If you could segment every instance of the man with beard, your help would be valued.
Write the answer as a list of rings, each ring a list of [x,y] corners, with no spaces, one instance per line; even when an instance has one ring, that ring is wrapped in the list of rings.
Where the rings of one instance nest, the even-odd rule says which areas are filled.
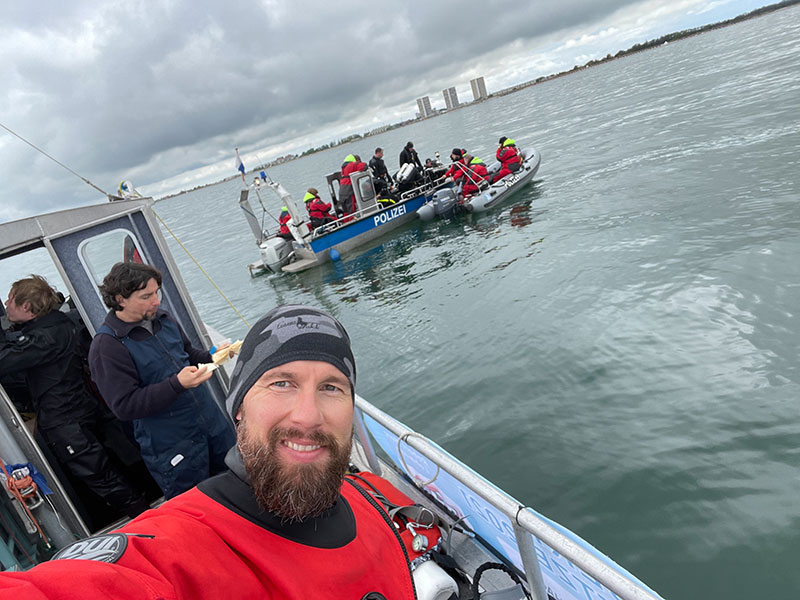
[[[160,305],[161,272],[151,266],[139,263],[117,263],[111,269],[100,288],[104,303],[111,309],[90,346],[89,365],[93,380],[112,411],[120,420],[133,421],[135,437],[146,465],[167,499],[176,496],[210,476],[225,471],[224,456],[235,441],[232,427],[203,383],[211,377],[212,370],[200,369],[195,365],[213,362],[208,351],[194,348],[178,324]]]
[[[207,480],[190,491],[137,518],[120,531],[72,544],[46,563],[27,572],[0,575],[0,583],[35,598],[57,593],[59,598],[110,597],[124,599],[186,598],[269,599],[346,598],[376,600],[412,600],[415,594],[408,558],[388,517],[362,489],[344,478],[352,441],[356,370],[348,335],[340,323],[325,311],[291,304],[273,309],[258,321],[245,338],[231,384],[226,406],[238,425],[238,444],[225,456],[230,471]],[[69,558],[89,559],[76,561],[56,560]]]

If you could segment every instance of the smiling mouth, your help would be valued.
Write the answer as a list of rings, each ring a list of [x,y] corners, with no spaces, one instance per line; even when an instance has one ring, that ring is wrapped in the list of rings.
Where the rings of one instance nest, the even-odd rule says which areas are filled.
[[[312,452],[321,448],[323,446],[317,445],[303,445],[288,441],[284,441],[284,445],[293,450],[300,452]]]

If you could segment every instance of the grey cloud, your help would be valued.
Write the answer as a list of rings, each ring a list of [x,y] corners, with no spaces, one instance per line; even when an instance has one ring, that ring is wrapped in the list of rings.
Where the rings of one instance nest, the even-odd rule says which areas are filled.
[[[138,188],[231,154],[233,146],[263,147],[372,110],[408,105],[408,117],[413,116],[417,94],[435,94],[458,73],[515,40],[533,41],[544,35],[597,20],[635,2],[631,0],[544,0],[534,3],[506,0],[463,3],[443,2],[411,3],[394,0],[368,3],[344,1],[190,3],[186,2],[45,2],[37,12],[13,2],[0,26],[0,39],[25,32],[29,39],[24,47],[0,46],[11,59],[0,66],[0,78],[11,83],[0,103],[2,121],[102,187],[112,188],[126,174],[151,167],[136,184]],[[97,200],[97,194],[11,137],[0,131],[0,174],[6,182],[0,194],[0,220]],[[41,193],[55,187],[57,195]]]

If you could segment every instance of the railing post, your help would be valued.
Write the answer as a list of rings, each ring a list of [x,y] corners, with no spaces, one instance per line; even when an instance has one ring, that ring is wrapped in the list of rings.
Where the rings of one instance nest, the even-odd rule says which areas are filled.
[[[382,472],[380,462],[376,453],[369,434],[365,425],[363,412],[356,406],[354,414],[354,427],[357,436],[365,453],[368,464],[372,473],[380,476]]]
[[[513,524],[513,528],[523,564],[530,593],[533,600],[548,600],[532,535],[515,521]]]

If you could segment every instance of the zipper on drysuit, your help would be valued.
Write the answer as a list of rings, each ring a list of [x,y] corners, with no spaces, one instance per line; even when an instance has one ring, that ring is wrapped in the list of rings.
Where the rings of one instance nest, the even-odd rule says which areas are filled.
[[[412,589],[415,600],[418,598],[412,572],[410,560],[407,551],[394,522],[385,510],[367,491],[345,477],[343,480],[353,487],[376,509],[393,532],[398,543],[403,553],[406,562],[412,586]]]

